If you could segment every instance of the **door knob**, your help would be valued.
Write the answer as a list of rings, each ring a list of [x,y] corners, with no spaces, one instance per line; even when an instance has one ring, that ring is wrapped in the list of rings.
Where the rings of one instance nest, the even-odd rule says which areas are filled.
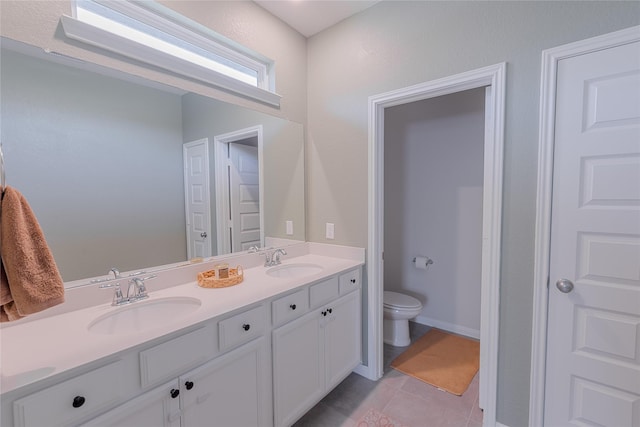
[[[199,235],[203,238],[206,238],[207,237],[207,233],[206,232],[203,232]]]
[[[556,282],[556,287],[563,293],[569,293],[573,290],[574,286],[574,285],[570,280],[566,279],[561,279]]]

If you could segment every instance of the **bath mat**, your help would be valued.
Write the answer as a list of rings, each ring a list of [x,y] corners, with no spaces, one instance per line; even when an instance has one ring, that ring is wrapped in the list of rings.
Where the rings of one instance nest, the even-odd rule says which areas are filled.
[[[451,334],[435,329],[431,329],[391,363],[393,368],[443,390],[459,396],[466,390],[473,379],[479,368],[479,341]]]
[[[390,418],[386,415],[375,410],[371,409],[356,423],[356,427],[407,427]]]

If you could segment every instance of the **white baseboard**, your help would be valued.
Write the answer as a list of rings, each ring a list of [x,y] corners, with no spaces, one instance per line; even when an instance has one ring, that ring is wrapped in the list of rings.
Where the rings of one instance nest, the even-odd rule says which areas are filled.
[[[359,364],[353,371],[353,372],[366,378],[370,380],[377,381],[379,378],[371,368],[363,364]]]
[[[447,331],[453,333],[465,336],[476,339],[480,340],[480,330],[478,330],[441,321],[425,317],[426,316],[417,316],[413,321],[417,323],[429,326]]]
[[[510,427],[508,426],[507,426],[501,423],[497,422],[496,421],[495,427]]]

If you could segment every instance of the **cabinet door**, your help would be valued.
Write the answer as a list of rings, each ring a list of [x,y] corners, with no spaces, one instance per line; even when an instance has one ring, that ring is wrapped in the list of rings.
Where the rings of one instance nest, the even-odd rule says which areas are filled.
[[[361,361],[361,324],[360,291],[350,293],[327,305],[326,311],[330,311],[324,324],[325,350],[326,382],[327,389],[332,388],[345,378]]]
[[[272,425],[270,389],[266,340],[262,337],[216,359],[180,377],[180,395],[182,402],[182,427],[218,426],[235,427],[267,426]]]
[[[273,331],[273,370],[275,423],[276,427],[290,425],[319,400],[324,394],[324,364],[321,345],[320,310],[317,309]]]
[[[83,425],[83,427],[180,427],[180,408],[179,399],[175,392],[179,387],[178,382],[174,381],[158,387],[94,419]]]

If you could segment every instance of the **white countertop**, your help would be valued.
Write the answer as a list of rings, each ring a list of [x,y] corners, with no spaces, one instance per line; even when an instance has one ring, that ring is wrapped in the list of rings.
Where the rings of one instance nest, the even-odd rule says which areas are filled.
[[[0,388],[3,394],[35,382],[91,362],[190,326],[264,300],[307,284],[363,264],[363,260],[343,258],[313,254],[307,254],[283,260],[282,264],[305,263],[317,264],[323,267],[322,272],[298,278],[276,278],[266,274],[267,268],[262,266],[244,269],[244,282],[237,285],[225,288],[200,288],[195,280],[156,291],[153,290],[153,281],[148,282],[149,299],[119,307],[104,304],[77,310],[4,328],[0,332],[1,357]],[[139,332],[127,330],[111,335],[97,334],[89,331],[88,326],[92,320],[107,313],[156,299],[176,296],[198,298],[202,305],[196,310],[160,327],[152,327]],[[203,265],[203,271],[208,269]]]

